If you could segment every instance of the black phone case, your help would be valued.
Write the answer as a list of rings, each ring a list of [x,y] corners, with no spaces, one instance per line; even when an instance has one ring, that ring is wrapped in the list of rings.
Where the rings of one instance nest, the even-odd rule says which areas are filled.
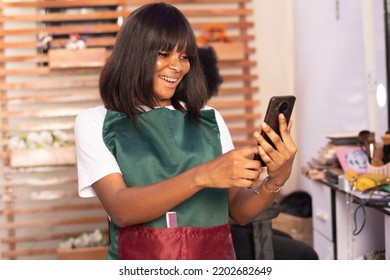
[[[264,121],[280,136],[278,117],[279,113],[283,113],[286,119],[287,123],[288,123],[291,117],[296,98],[295,96],[291,95],[285,95],[281,96],[274,96],[270,99],[265,116]],[[265,133],[261,131],[261,135],[266,139],[266,141],[272,145],[275,150],[276,148],[273,143]],[[257,153],[254,158],[261,161],[262,166],[266,166],[266,165]]]

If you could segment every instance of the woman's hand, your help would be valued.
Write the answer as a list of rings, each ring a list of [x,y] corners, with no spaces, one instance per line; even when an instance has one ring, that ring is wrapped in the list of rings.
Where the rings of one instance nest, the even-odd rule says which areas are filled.
[[[249,146],[242,148],[232,150],[200,166],[198,175],[199,185],[204,187],[225,188],[236,187],[247,188],[252,187],[254,183],[259,177],[262,171],[261,165],[259,161],[253,159],[254,154],[258,153],[256,146]]]
[[[258,150],[260,156],[267,165],[267,172],[270,178],[268,185],[281,186],[285,183],[291,174],[294,157],[297,152],[297,148],[290,134],[292,124],[291,120],[287,126],[286,120],[283,114],[279,114],[279,127],[281,134],[281,138],[265,123],[261,124],[262,131],[264,131],[277,148],[275,149],[261,136],[259,132],[255,132],[254,136],[258,143],[259,143]]]

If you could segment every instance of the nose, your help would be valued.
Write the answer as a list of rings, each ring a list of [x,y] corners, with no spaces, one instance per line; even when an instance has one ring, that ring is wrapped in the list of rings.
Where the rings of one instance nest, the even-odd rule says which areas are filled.
[[[176,71],[177,72],[178,72],[182,71],[183,67],[181,58],[178,56],[175,55],[171,57],[169,65],[169,68]]]

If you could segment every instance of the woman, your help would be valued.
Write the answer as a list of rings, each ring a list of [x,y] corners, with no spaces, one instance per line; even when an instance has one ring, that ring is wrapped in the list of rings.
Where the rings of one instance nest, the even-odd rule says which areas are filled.
[[[117,43],[101,74],[100,81],[100,92],[104,105],[81,112],[76,119],[75,128],[80,196],[88,197],[97,195],[109,216],[111,241],[108,255],[108,259],[235,259],[234,252],[228,221],[229,214],[237,223],[244,224],[249,222],[268,206],[275,198],[278,191],[289,177],[296,149],[284,117],[279,117],[283,141],[265,124],[261,125],[276,145],[276,151],[255,131],[254,136],[259,144],[235,150],[228,129],[221,116],[216,110],[205,105],[208,99],[204,75],[198,57],[195,36],[188,21],[178,9],[166,3],[156,3],[143,6],[132,13],[127,19],[117,37]],[[258,179],[262,169],[259,161],[252,159],[258,153],[268,165],[268,178],[266,184],[259,184]],[[167,212],[175,212],[178,226],[174,228],[167,228],[166,217]],[[256,192],[250,190],[256,185]]]

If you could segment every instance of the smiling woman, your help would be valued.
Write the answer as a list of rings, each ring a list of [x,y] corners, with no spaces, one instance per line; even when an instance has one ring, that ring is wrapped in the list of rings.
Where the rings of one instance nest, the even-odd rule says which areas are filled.
[[[7,5],[1,5],[2,21],[7,28],[7,35],[0,37],[0,52],[3,56],[1,111],[2,123],[0,162],[0,195],[4,200],[0,205],[3,220],[0,225],[1,259],[56,259],[57,244],[67,235],[76,235],[97,228],[107,230],[107,216],[97,197],[89,199],[80,199],[77,194],[76,159],[71,147],[49,148],[39,149],[38,154],[31,150],[20,152],[19,168],[13,166],[16,153],[10,149],[9,136],[58,129],[68,133],[69,145],[73,145],[73,120],[80,111],[102,104],[98,89],[99,74],[116,41],[117,32],[124,21],[119,21],[141,6],[143,1],[127,1],[125,6],[111,6],[123,1],[102,0],[94,2],[80,0],[75,8],[75,1],[7,1]],[[253,141],[250,132],[257,128],[256,120],[260,120],[258,77],[252,54],[257,51],[254,43],[257,33],[253,31],[254,22],[252,1],[245,0],[221,1],[200,1],[174,0],[175,4],[185,11],[195,31],[199,32],[204,24],[215,22],[222,24],[234,43],[242,43],[245,55],[238,61],[231,61],[231,57],[219,56],[222,73],[226,78],[219,95],[209,103],[223,115],[227,125],[231,127],[233,140],[237,147],[242,147]],[[86,42],[86,48],[74,51],[64,49],[69,37],[76,32]],[[56,51],[69,55],[57,63],[50,60]],[[72,161],[65,162],[57,160],[57,155],[73,157]],[[100,56],[88,61],[92,52]],[[51,162],[41,162],[44,157]],[[106,50],[106,55],[102,55],[101,49]],[[13,221],[26,220],[20,224]],[[30,163],[35,166],[24,168]],[[47,157],[40,156],[46,152]],[[101,63],[96,65],[96,59]],[[124,78],[128,75],[121,73]]]
[[[108,259],[236,259],[229,224],[229,216],[240,224],[247,224],[271,204],[290,175],[296,149],[285,118],[280,118],[279,127],[283,134],[283,141],[266,123],[262,127],[276,146],[275,150],[258,133],[254,133],[253,144],[240,149],[235,149],[227,126],[219,112],[206,104],[209,98],[203,69],[198,56],[198,49],[193,31],[188,21],[178,9],[166,3],[146,4],[134,11],[126,20],[119,33],[112,53],[101,73],[99,87],[104,106],[87,109],[77,116],[75,124],[75,136],[78,170],[79,195],[83,197],[97,196],[109,216],[110,244],[108,254]],[[258,160],[252,158],[259,153],[269,163],[267,189],[258,179],[263,170]],[[171,218],[167,224],[166,216],[169,212]],[[255,195],[251,187],[258,187]]]

